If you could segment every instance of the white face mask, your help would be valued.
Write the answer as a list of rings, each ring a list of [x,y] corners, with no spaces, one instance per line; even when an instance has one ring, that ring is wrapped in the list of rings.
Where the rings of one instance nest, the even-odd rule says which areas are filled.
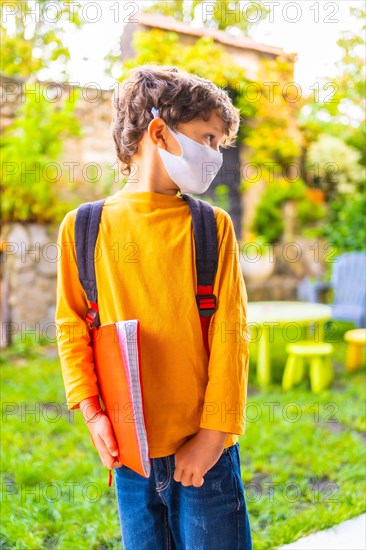
[[[168,127],[170,131],[180,145],[182,152],[180,156],[170,153],[164,149],[158,148],[159,153],[166,170],[171,179],[175,182],[180,189],[181,193],[203,194],[208,188],[217,174],[223,162],[223,155],[218,151],[214,151],[211,147],[203,145],[193,140],[182,133],[173,130],[172,128]],[[153,108],[152,111],[155,119],[159,115],[157,109]]]

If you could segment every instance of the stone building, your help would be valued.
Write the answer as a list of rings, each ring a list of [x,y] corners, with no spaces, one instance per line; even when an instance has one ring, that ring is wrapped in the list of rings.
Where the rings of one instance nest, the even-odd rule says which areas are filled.
[[[14,223],[3,226],[1,242],[1,326],[0,345],[6,345],[10,334],[21,334],[36,330],[38,337],[52,339],[54,321],[56,278],[55,244],[58,228],[33,224]],[[75,116],[79,119],[83,132],[82,137],[65,139],[63,157],[64,161],[72,164],[80,183],[80,202],[97,199],[103,194],[102,183],[105,178],[112,182],[107,193],[112,193],[122,186],[110,131],[112,90],[81,88],[81,98],[76,107]],[[222,31],[196,29],[167,17],[140,14],[138,23],[131,23],[126,26],[121,37],[121,60],[133,56],[131,36],[136,30],[156,28],[177,32],[183,44],[192,44],[203,35],[213,36],[214,41],[224,46],[239,66],[245,68],[250,79],[256,77],[259,60],[264,57],[269,58],[283,56],[294,63],[296,54],[286,54],[282,49],[255,42],[247,38],[239,38]],[[12,124],[17,106],[23,99],[23,80],[0,75],[1,106],[0,131]],[[233,218],[238,238],[241,234],[243,212],[251,211],[260,187],[243,196],[238,192],[239,178],[235,173],[225,183],[230,185],[230,212]],[[273,291],[256,289],[254,299],[293,298],[296,284],[286,285],[282,275],[281,284]],[[33,83],[39,93],[56,95],[61,98],[72,96],[73,86],[54,82],[37,82]],[[224,172],[230,173],[230,166],[238,166],[245,161],[245,146],[224,150]],[[83,186],[85,168],[96,163],[101,169],[101,186]],[[219,172],[212,186],[212,190],[221,177]],[[251,292],[249,283],[248,288],[249,297]]]

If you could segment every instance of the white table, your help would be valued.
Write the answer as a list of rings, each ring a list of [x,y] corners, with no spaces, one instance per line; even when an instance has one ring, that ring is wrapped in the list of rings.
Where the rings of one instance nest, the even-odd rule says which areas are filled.
[[[253,332],[259,333],[257,345],[257,378],[259,386],[265,386],[271,382],[271,359],[270,355],[271,345],[271,341],[275,328],[282,328],[284,336],[284,340],[286,340],[286,329],[298,327],[299,335],[298,340],[302,339],[302,328],[306,327],[308,338],[316,342],[320,342],[324,340],[324,324],[332,318],[332,311],[330,306],[322,304],[294,301],[264,301],[260,302],[249,302],[247,312],[247,323],[252,337]],[[313,333],[310,328],[313,324],[315,329]]]

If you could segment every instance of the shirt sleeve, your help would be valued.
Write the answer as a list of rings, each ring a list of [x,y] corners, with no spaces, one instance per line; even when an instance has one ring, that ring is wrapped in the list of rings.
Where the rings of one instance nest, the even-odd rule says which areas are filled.
[[[210,350],[210,357],[208,367],[208,382],[206,388],[200,424],[201,428],[216,430],[241,435],[245,432],[245,412],[249,363],[249,344],[250,338],[247,328],[247,293],[239,260],[239,249],[232,220],[229,214],[223,209],[216,207],[216,213],[218,240],[218,266],[214,283],[213,291],[217,298],[217,309],[211,319],[209,328],[208,339]]]
[[[88,328],[84,318],[89,305],[85,292],[79,280],[77,267],[74,237],[74,228],[76,209],[66,215],[60,225],[57,242],[59,253],[57,268],[56,310],[55,319],[57,330],[57,341],[66,396],[67,404],[69,410],[79,409],[82,400],[99,394],[93,359],[93,352]]]

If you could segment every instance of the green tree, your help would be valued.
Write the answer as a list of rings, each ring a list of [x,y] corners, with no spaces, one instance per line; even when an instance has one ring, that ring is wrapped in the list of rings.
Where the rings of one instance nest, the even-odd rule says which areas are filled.
[[[292,64],[286,59],[279,57],[275,59],[263,59],[260,64],[256,85],[252,93],[257,106],[255,118],[248,122],[251,128],[245,140],[246,150],[246,168],[243,174],[241,188],[243,193],[260,181],[264,182],[264,191],[255,213],[251,228],[257,235],[263,235],[271,243],[281,238],[283,231],[283,219],[282,204],[287,200],[295,199],[294,193],[300,188],[304,195],[302,178],[294,174],[294,168],[301,153],[301,145],[302,137],[296,126],[296,115],[299,108],[299,102],[294,100],[293,94],[298,93],[290,87],[283,87],[283,83],[292,82]],[[279,86],[272,87],[267,83],[278,83]]]
[[[0,30],[2,38],[1,43],[0,69],[3,74],[27,79],[31,76],[37,76],[40,71],[49,67],[56,60],[59,64],[59,81],[67,81],[68,76],[67,69],[67,62],[70,58],[70,53],[64,42],[64,35],[67,30],[81,28],[83,22],[80,17],[81,6],[70,0],[64,0],[58,3],[47,0],[38,0],[34,2],[27,0],[0,0],[1,15]],[[36,10],[35,15],[30,15],[32,10]],[[58,10],[54,11],[56,3]]]
[[[235,2],[228,0],[216,0],[209,2],[202,0],[189,0],[187,1],[179,0],[162,1],[158,0],[150,7],[142,9],[146,13],[159,14],[167,16],[171,16],[180,21],[183,21],[189,24],[193,21],[198,22],[205,28],[214,28],[223,30],[235,28],[244,36],[250,36],[250,32],[253,27],[268,16],[269,10],[261,0],[256,1],[252,0],[245,2]]]
[[[23,221],[28,222],[59,222],[67,211],[75,205],[71,202],[75,196],[70,199],[71,189],[68,182],[68,173],[60,162],[65,138],[69,136],[79,136],[81,132],[80,124],[74,113],[80,91],[74,90],[73,102],[66,98],[62,106],[49,102],[44,96],[37,97],[32,92],[34,84],[26,83],[23,90],[26,100],[19,104],[14,123],[4,131],[1,146],[1,188],[2,204],[1,213],[3,222]],[[27,98],[27,88],[29,84],[29,93]]]
[[[267,18],[270,10],[264,6],[262,0],[256,1],[252,0],[245,2],[233,2],[226,0],[213,0],[209,2],[202,0],[175,0],[163,1],[157,0],[151,6],[142,8],[143,13],[160,15],[172,17],[177,20],[190,24],[194,23],[196,28],[225,30],[229,32],[233,31],[234,36],[250,36],[252,28],[256,26],[261,21]],[[147,52],[150,58],[150,53],[153,49],[160,61],[155,61],[161,64],[167,64],[166,57],[169,53],[169,46],[171,38],[175,33],[167,32],[162,33],[157,29],[153,29],[149,35],[152,39],[155,31],[161,39],[159,43],[147,45]],[[105,75],[120,74],[120,50],[119,46],[106,55]],[[179,51],[177,60],[172,62],[179,67],[180,63]],[[194,65],[194,59],[192,59],[192,65]],[[143,58],[142,63],[146,62]]]
[[[250,148],[246,152],[246,163],[255,164],[261,173],[261,178],[270,183],[273,177],[271,166],[275,166],[275,182],[283,177],[289,165],[295,161],[301,152],[299,132],[294,127],[294,112],[298,107],[298,102],[291,97],[292,91],[289,87],[287,93],[276,90],[274,94],[272,88],[265,85],[264,82],[293,82],[293,65],[287,58],[279,57],[275,59],[262,59],[260,63],[261,67],[256,81],[247,78],[245,70],[238,66],[226,49],[209,36],[204,36],[198,39],[190,46],[181,43],[179,33],[154,29],[133,33],[132,45],[136,55],[132,58],[125,60],[121,67],[121,82],[125,79],[129,70],[142,64],[151,63],[162,65],[173,65],[212,81],[219,86],[235,93],[231,95],[234,105],[240,110],[241,124],[237,140],[238,145],[244,143]],[[227,204],[227,191],[221,187],[215,200],[220,200],[223,204]],[[245,172],[241,188],[243,192],[253,181],[246,177]],[[182,3],[169,2],[169,9],[182,7]]]
[[[144,32],[135,32],[133,36],[133,47],[136,52],[136,57],[123,61],[121,81],[126,77],[129,70],[139,65],[150,63],[162,65],[174,65],[182,69],[199,75],[212,81],[224,89],[237,89],[238,92],[234,103],[240,109],[244,120],[254,117],[257,109],[256,104],[247,99],[245,92],[245,84],[251,82],[246,76],[245,70],[237,66],[223,46],[214,42],[213,38],[206,36],[199,38],[193,45],[187,46],[181,44],[178,33],[163,31],[157,28]],[[243,125],[239,138],[239,142],[250,129],[247,125]],[[239,81],[240,87],[236,86]]]
[[[366,200],[366,193],[365,182],[364,180],[354,192],[340,195],[329,204],[329,210],[327,219],[324,228],[324,234],[330,243],[332,243],[340,253],[352,251],[362,251],[366,250],[366,242],[365,238],[366,228],[365,222]]]
[[[322,134],[318,141],[311,144],[308,150],[307,157],[307,170],[314,173],[314,179],[318,182],[320,187],[324,192],[326,200],[331,201],[340,195],[351,194],[357,190],[364,177],[364,169],[360,164],[361,153],[345,143],[339,138],[331,136],[327,134]]]
[[[304,109],[300,112],[299,121],[305,140],[303,160],[304,174],[306,181],[315,183],[323,190],[328,201],[327,210],[323,228],[323,235],[341,252],[365,249],[365,182],[364,169],[366,162],[365,140],[366,136],[365,103],[365,61],[364,57],[365,45],[365,8],[350,6],[349,12],[352,23],[348,23],[349,30],[343,32],[341,37],[337,42],[341,53],[336,65],[336,76],[319,78],[319,88],[306,100]],[[326,99],[318,94],[318,90],[324,92]]]
[[[280,241],[283,235],[284,227],[283,205],[287,201],[295,201],[297,209],[297,220],[299,227],[303,231],[306,226],[311,225],[325,216],[324,205],[314,203],[307,194],[307,186],[300,178],[293,182],[288,182],[285,178],[277,177],[275,181],[268,183],[265,191],[261,197],[259,204],[257,206],[255,216],[252,223],[251,229],[254,234],[264,237],[265,241],[273,244]]]
[[[301,111],[299,119],[308,144],[317,140],[320,134],[326,133],[335,137],[342,136],[343,141],[357,149],[361,154],[360,163],[366,166],[366,151],[365,147],[366,129],[366,115],[364,98],[366,94],[365,73],[365,59],[364,55],[365,49],[366,13],[365,8],[350,6],[349,10],[351,22],[349,26],[350,30],[344,31],[337,43],[341,51],[340,59],[335,64],[337,71],[336,77],[323,76],[318,78],[319,88],[315,89],[313,94],[307,98],[306,108]]]

